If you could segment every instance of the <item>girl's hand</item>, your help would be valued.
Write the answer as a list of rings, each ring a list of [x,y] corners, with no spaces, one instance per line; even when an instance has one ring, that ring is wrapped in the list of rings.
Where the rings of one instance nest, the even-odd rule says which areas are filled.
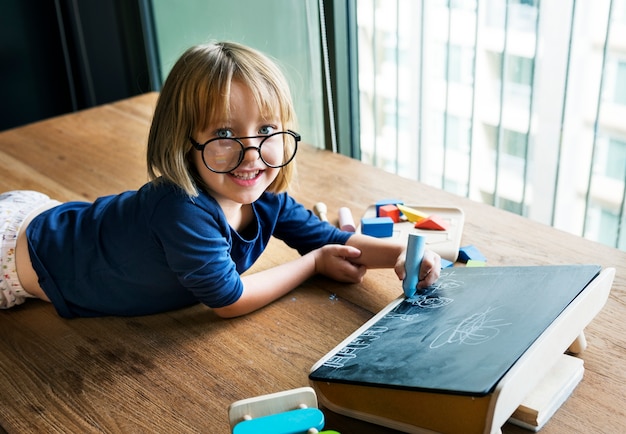
[[[441,259],[438,254],[426,248],[418,275],[418,288],[425,288],[435,283],[440,276],[441,264]],[[405,266],[406,252],[403,252],[398,258],[394,269],[399,279],[403,281],[406,276]]]
[[[365,275],[367,268],[366,266],[357,264],[351,261],[361,256],[361,251],[353,246],[330,244],[322,247],[314,251],[315,263],[315,271],[340,282],[353,283],[360,283]]]

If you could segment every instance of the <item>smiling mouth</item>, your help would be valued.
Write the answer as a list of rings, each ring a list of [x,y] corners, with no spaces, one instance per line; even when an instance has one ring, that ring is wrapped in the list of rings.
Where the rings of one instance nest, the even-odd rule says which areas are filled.
[[[230,175],[238,179],[243,180],[250,180],[254,179],[258,176],[261,171],[259,170],[255,170],[257,171],[245,172],[231,172]]]

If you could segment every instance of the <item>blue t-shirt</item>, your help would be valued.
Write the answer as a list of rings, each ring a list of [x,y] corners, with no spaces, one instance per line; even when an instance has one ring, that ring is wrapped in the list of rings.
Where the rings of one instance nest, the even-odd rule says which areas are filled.
[[[272,235],[303,254],[327,244],[345,244],[351,234],[340,230],[320,220],[286,193],[278,194],[265,193],[253,204],[254,218],[243,235],[232,229],[216,201],[203,191],[193,199],[174,184],[163,182],[156,184],[148,183],[138,190],[100,198],[93,203],[71,202],[60,205],[37,216],[28,226],[27,233],[31,260],[42,288],[62,317],[115,315],[122,316],[146,315],[180,308],[201,302],[210,307],[224,307],[238,300],[243,290],[240,274],[247,270],[261,255]]]

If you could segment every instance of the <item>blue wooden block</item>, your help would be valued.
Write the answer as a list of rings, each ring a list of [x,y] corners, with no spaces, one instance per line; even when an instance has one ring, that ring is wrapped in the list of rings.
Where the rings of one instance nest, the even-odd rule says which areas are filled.
[[[378,201],[375,204],[376,213],[376,217],[380,217],[380,215],[379,211],[380,207],[387,205],[395,205],[399,204],[403,205],[404,203],[403,201],[396,199],[386,199]]]
[[[361,218],[361,232],[364,234],[380,238],[385,237],[391,237],[393,234],[393,229],[394,221],[389,217],[374,217],[370,218]]]
[[[458,260],[461,262],[467,262],[468,260],[472,260],[485,262],[488,260],[484,256],[475,246],[471,245],[466,245],[468,246],[461,247],[459,250]]]
[[[257,434],[261,433],[284,434],[305,434],[313,428],[319,431],[324,427],[324,415],[318,408],[303,408],[256,418],[239,422],[233,429],[233,434]]]

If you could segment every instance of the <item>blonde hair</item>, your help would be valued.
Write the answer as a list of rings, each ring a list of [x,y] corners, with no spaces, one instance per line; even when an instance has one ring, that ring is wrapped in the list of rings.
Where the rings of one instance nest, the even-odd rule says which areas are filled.
[[[203,185],[191,158],[193,147],[189,139],[193,133],[207,128],[211,121],[227,118],[229,113],[231,82],[236,80],[249,88],[262,115],[272,119],[278,113],[284,130],[293,129],[296,122],[294,109],[289,87],[284,75],[273,61],[258,51],[234,42],[221,42],[191,47],[180,58],[173,67],[161,90],[157,103],[148,139],[147,153],[148,175],[153,182],[167,180],[176,184],[192,197],[198,196],[198,185]],[[286,190],[294,175],[295,166],[293,161],[280,169],[276,178],[268,188],[270,192],[278,193]],[[284,150],[290,155],[294,150]]]

